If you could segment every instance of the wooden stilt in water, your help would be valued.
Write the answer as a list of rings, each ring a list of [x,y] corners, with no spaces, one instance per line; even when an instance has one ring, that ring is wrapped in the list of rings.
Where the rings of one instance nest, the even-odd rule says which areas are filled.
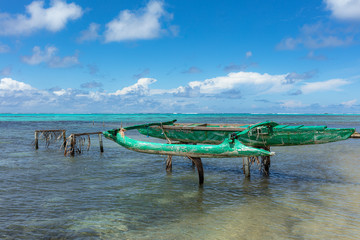
[[[191,160],[192,166],[192,168],[195,168],[195,164],[193,160],[191,159],[194,157],[188,157],[189,160]]]
[[[71,134],[71,144],[70,155],[73,156],[75,155],[76,139],[76,138],[74,134]]]
[[[250,157],[243,157],[243,169],[245,177],[249,178],[250,176]]]
[[[168,155],[166,161],[166,172],[171,173],[172,171],[172,156],[170,155]]]
[[[271,160],[270,162],[270,156],[262,156],[261,159],[261,170],[265,176],[268,176],[270,172],[269,172]],[[264,148],[263,146],[263,149],[270,152],[270,148],[269,146],[265,146]]]
[[[98,134],[99,139],[100,151],[100,152],[104,152],[103,146],[102,135],[103,134]]]
[[[35,131],[35,149],[38,149],[39,148],[38,143],[38,131]]]
[[[200,157],[187,157],[192,160],[192,161],[195,165],[198,171],[199,179],[199,183],[201,186],[204,182],[204,174],[202,162]]]
[[[62,146],[65,150],[66,146],[66,132],[64,129],[62,133],[63,135],[63,142]]]

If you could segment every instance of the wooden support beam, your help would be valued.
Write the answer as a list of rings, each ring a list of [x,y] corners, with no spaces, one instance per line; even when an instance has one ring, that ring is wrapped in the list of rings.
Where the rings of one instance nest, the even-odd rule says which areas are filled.
[[[233,132],[242,131],[246,129],[247,128],[241,127],[209,127],[195,126],[197,127],[183,126],[163,125],[162,128],[165,129],[170,129],[183,130],[202,131],[220,131]]]
[[[39,148],[38,143],[38,131],[35,131],[35,149],[38,149]]]
[[[87,133],[81,133],[71,134],[74,135],[75,137],[80,136],[87,135],[91,135],[102,134],[102,132],[91,132]]]
[[[71,134],[71,144],[70,155],[73,156],[75,155],[76,139],[76,138],[75,134]]]
[[[261,169],[262,173],[266,176],[269,176],[270,173],[269,169],[270,171],[270,165],[271,163],[270,156],[262,156],[261,159]],[[266,146],[264,147],[263,148],[263,149],[270,152],[270,146]]]
[[[250,178],[250,158],[252,157],[243,157],[243,168],[244,174],[246,178]]]
[[[168,155],[166,161],[166,172],[171,173],[172,171],[172,156],[170,155]]]
[[[360,133],[356,132],[354,133],[349,137],[354,138],[360,138]]]
[[[104,152],[103,146],[102,135],[103,134],[98,134],[99,139],[100,151],[100,152]]]
[[[63,142],[62,146],[65,150],[66,146],[66,130],[63,130]]]
[[[191,156],[187,157],[192,160],[192,161],[195,165],[198,171],[199,180],[199,184],[202,185],[204,182],[204,174],[202,162],[200,157],[189,157]]]
[[[34,130],[37,132],[61,132],[66,131],[62,129],[58,129],[56,130]]]

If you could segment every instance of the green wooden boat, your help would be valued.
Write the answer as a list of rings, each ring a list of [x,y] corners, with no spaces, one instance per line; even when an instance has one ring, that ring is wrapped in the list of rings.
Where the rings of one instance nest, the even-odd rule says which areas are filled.
[[[270,156],[274,153],[258,148],[263,148],[267,149],[272,146],[287,146],[296,145],[319,144],[338,141],[347,139],[355,132],[355,128],[327,128],[327,126],[307,126],[301,125],[295,126],[283,125],[270,121],[260,123],[251,125],[247,124],[177,124],[174,120],[169,122],[153,123],[131,126],[119,129],[115,129],[103,132],[104,136],[131,150],[145,153],[197,157],[227,158],[234,157],[257,156]],[[124,131],[136,129],[142,134],[153,137],[162,139],[166,139],[169,143],[157,143],[140,141],[129,138],[125,136]]]
[[[191,157],[210,158],[231,158],[235,157],[258,156],[269,156],[274,155],[274,153],[261,149],[246,146],[236,139],[234,138],[230,138],[223,140],[219,145],[208,145],[202,144],[200,145],[156,143],[135,140],[125,136],[124,131],[132,129],[136,129],[138,126],[127,127],[129,128],[115,129],[103,132],[104,136],[109,139],[114,141],[124,147],[131,150],[144,153],[155,154],[170,155]],[[147,124],[148,127],[152,125]]]
[[[173,141],[178,141],[184,143],[219,144],[228,138],[236,139],[246,146],[257,147],[284,146],[314,144],[319,144],[338,141],[347,139],[355,132],[355,128],[327,128],[327,126],[308,126],[300,125],[296,126],[284,125],[269,121],[251,125],[247,124],[177,124],[174,120],[154,125],[143,125],[133,126],[142,134],[157,138],[166,139]]]

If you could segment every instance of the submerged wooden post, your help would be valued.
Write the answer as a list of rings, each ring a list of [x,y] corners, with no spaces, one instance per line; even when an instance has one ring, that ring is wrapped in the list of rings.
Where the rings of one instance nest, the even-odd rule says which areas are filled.
[[[262,166],[261,170],[265,176],[268,176],[270,172],[269,171],[271,162],[270,160],[270,156],[262,156],[261,159],[261,166]],[[269,146],[265,146],[264,148],[263,146],[263,149],[270,152],[270,148]]]
[[[198,171],[199,179],[199,183],[201,186],[204,182],[204,174],[202,162],[200,157],[189,157],[195,165]]]
[[[38,143],[38,131],[35,131],[35,149],[38,149],[39,148]]]
[[[104,152],[103,146],[102,135],[103,134],[98,134],[99,139],[100,151],[100,152]]]
[[[75,148],[76,142],[76,138],[74,134],[71,134],[71,144],[70,155],[73,156],[75,155]]]
[[[172,156],[170,155],[168,155],[166,161],[166,172],[171,173],[172,171]]]
[[[245,176],[245,177],[249,178],[250,176],[250,158],[252,157],[243,157],[243,169]]]
[[[63,130],[63,134],[62,132],[63,136],[63,144],[62,145],[65,150],[66,146],[66,130]]]

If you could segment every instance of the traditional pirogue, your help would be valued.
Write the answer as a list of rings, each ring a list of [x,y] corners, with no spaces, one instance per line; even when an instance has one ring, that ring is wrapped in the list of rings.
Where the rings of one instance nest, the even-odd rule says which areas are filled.
[[[174,141],[179,141],[185,143],[196,143],[217,144],[222,142],[227,138],[236,139],[247,146],[258,147],[281,146],[319,144],[338,141],[347,139],[355,132],[355,128],[327,128],[327,126],[307,126],[301,125],[295,126],[283,125],[270,121],[254,124],[179,124],[175,124],[176,119],[172,121],[156,124],[148,124],[129,127],[124,129],[136,129],[142,134],[158,138],[167,139]]]
[[[268,162],[264,164],[268,171],[270,164],[270,156],[275,153],[269,151],[271,146],[284,146],[314,144],[319,144],[338,141],[347,139],[355,132],[355,128],[327,128],[327,126],[306,126],[302,125],[296,126],[283,125],[270,121],[254,124],[178,124],[173,121],[157,123],[151,123],[110,130],[103,132],[105,137],[112,140],[128,149],[144,153],[168,155],[185,156],[192,160],[198,168],[200,183],[202,183],[203,178],[201,158],[224,158],[241,157],[260,156]],[[153,137],[167,140],[167,143],[159,143],[147,142],[135,140],[125,136],[125,131],[135,129],[142,134]],[[249,173],[249,162],[243,166],[246,175],[246,165]]]
[[[198,145],[188,144],[170,144],[171,140],[167,143],[159,143],[147,142],[135,140],[125,136],[125,130],[137,129],[140,131],[144,128],[152,127],[156,125],[164,126],[170,122],[166,122],[164,123],[156,123],[132,126],[119,129],[115,129],[104,132],[104,136],[131,150],[145,153],[156,154],[171,155],[182,156],[197,157],[220,158],[242,157],[249,156],[270,156],[274,154],[265,150],[246,146],[236,139],[236,136],[230,136],[222,140],[220,144],[216,145],[202,144]],[[183,143],[187,143],[189,141],[182,141]]]

